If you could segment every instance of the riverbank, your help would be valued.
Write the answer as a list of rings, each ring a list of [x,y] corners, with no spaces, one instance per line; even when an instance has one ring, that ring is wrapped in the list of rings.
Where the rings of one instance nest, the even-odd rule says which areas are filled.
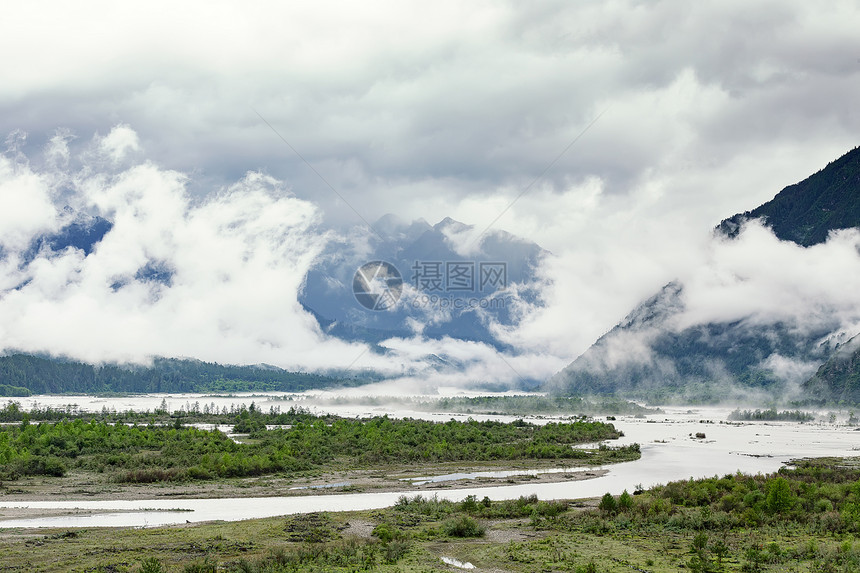
[[[0,483],[0,520],[26,516],[31,517],[54,514],[48,509],[3,507],[2,504],[44,502],[52,502],[138,500],[252,498],[273,497],[292,497],[364,493],[398,493],[411,494],[441,492],[455,488],[477,488],[507,485],[575,482],[604,476],[608,471],[601,467],[567,464],[561,468],[555,460],[531,460],[517,463],[451,463],[392,465],[371,469],[355,469],[339,472],[320,472],[314,475],[300,477],[277,475],[204,481],[139,483],[118,483],[106,475],[89,472],[69,472],[64,477],[30,476],[13,481]]]
[[[97,519],[30,521],[28,527],[57,526],[151,526],[171,523],[200,522],[214,519],[239,520],[291,513],[356,510],[387,507],[395,503],[401,493],[427,492],[458,501],[472,494],[497,500],[537,495],[542,499],[585,498],[609,492],[616,494],[671,481],[741,472],[752,474],[773,472],[793,458],[856,455],[857,428],[833,423],[764,422],[721,423],[732,409],[670,409],[655,417],[620,416],[611,423],[626,435],[609,443],[622,446],[636,442],[641,444],[641,457],[638,461],[590,466],[585,470],[605,470],[597,478],[580,480],[561,480],[556,476],[462,480],[440,485],[415,486],[397,479],[466,471],[518,468],[549,469],[562,467],[561,460],[533,460],[446,462],[427,465],[389,463],[390,472],[384,472],[382,464],[355,468],[337,461],[328,468],[291,474],[195,481],[175,481],[144,484],[119,483],[112,480],[111,471],[90,473],[93,482],[63,481],[69,478],[77,480],[74,468],[63,478],[38,478],[39,488],[29,486],[29,477],[3,482],[3,487],[15,497],[0,495],[0,509],[8,499],[35,506],[55,500],[70,500],[87,509],[86,515],[113,510],[114,516],[99,515]],[[103,504],[114,500],[127,500],[125,505],[106,509]],[[186,511],[170,514],[162,510],[181,507]],[[374,484],[360,481],[362,476],[378,479]],[[335,485],[346,482],[350,484],[327,488],[312,486]],[[215,504],[209,502],[214,496],[222,500]],[[304,490],[289,490],[293,487],[308,487]],[[585,460],[573,460],[568,467]],[[159,511],[142,512],[146,507]]]
[[[5,570],[36,572],[83,571],[169,573],[326,571],[334,573],[360,570],[409,573],[465,569],[477,572],[510,573],[573,571],[577,573],[608,572],[747,571],[751,572],[804,571],[860,571],[860,517],[856,487],[860,474],[858,459],[797,460],[791,468],[766,476],[736,474],[704,479],[676,481],[635,494],[606,495],[588,500],[542,501],[533,496],[497,502],[471,495],[458,503],[428,496],[402,496],[389,508],[347,512],[318,512],[233,522],[222,521],[151,528],[0,529],[0,554]]]

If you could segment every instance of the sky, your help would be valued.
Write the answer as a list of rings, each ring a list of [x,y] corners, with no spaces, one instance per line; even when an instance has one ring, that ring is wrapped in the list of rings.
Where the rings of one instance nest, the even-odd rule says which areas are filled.
[[[547,377],[576,357],[642,300],[679,276],[693,284],[714,285],[714,277],[745,277],[767,299],[797,278],[767,279],[794,265],[770,267],[748,262],[799,257],[801,269],[820,261],[846,261],[852,273],[851,236],[810,255],[753,230],[737,250],[714,242],[711,229],[723,218],[753,208],[860,144],[860,7],[856,2],[744,1],[471,2],[153,2],[138,3],[45,1],[6,5],[0,27],[0,134],[4,139],[0,180],[0,349],[45,352],[93,361],[139,361],[153,355],[187,356],[222,362],[271,364],[299,369],[374,368],[419,379],[429,353],[462,357],[461,372],[433,375],[439,386],[466,379],[514,381],[521,372]],[[386,213],[434,223],[448,216],[480,229],[501,229],[535,242],[552,253],[541,269],[543,305],[524,309],[519,325],[500,334],[516,349],[505,355],[473,342],[394,339],[385,358],[325,335],[295,301],[305,273],[332,238],[362,231]],[[71,252],[20,268],[20,257],[33,237],[68,223],[67,207],[113,219],[116,231],[94,257]],[[177,271],[171,287],[135,283],[116,292],[108,287],[151,260],[166,261]],[[844,293],[822,284],[823,307],[845,308]],[[706,315],[714,305],[702,303],[689,313]]]

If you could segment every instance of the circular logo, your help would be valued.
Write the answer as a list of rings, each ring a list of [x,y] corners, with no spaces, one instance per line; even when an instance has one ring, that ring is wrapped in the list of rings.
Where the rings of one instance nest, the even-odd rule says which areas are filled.
[[[403,280],[398,270],[392,264],[382,261],[373,261],[363,265],[356,271],[353,281],[353,289],[354,295],[359,304],[370,310],[377,311],[387,310],[395,306],[401,296],[403,285]]]

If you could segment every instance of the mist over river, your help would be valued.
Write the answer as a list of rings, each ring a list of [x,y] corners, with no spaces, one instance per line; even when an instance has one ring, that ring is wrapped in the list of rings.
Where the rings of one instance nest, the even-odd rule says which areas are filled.
[[[499,500],[534,494],[543,499],[567,499],[599,496],[608,491],[615,494],[674,480],[730,474],[739,471],[752,474],[774,472],[793,458],[831,456],[857,456],[860,451],[860,430],[845,424],[845,413],[832,422],[824,412],[819,412],[821,422],[726,422],[733,407],[663,407],[661,412],[642,417],[620,416],[613,422],[626,436],[610,443],[619,446],[635,442],[641,444],[642,457],[637,461],[605,466],[606,475],[584,480],[475,487],[469,479],[450,480],[450,488],[430,492],[455,501],[473,495]],[[152,526],[214,520],[237,520],[320,511],[344,511],[380,508],[392,505],[405,492],[325,493],[325,489],[303,496],[248,498],[33,501],[7,502],[0,496],[0,515],[3,508],[55,509],[71,513],[52,517],[0,519],[0,527],[57,527]],[[122,397],[40,396],[16,400],[27,410],[35,405],[57,407],[74,404],[81,410],[98,411],[103,408],[120,410],[153,410],[166,400],[170,411],[198,403],[230,408],[254,403],[266,412],[273,405],[285,410],[296,404],[318,412],[329,412],[344,416],[365,416],[384,415],[439,420],[475,418],[510,421],[518,417],[416,411],[403,404],[373,406],[311,402],[307,395],[269,393],[218,397],[188,394]],[[560,416],[525,417],[536,424],[559,420]]]

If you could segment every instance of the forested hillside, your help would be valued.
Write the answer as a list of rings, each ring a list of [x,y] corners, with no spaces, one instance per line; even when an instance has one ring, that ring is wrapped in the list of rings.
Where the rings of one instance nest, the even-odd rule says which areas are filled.
[[[190,360],[168,359],[156,359],[151,366],[113,365],[96,366],[80,362],[52,359],[23,354],[0,356],[0,395],[21,396],[36,394],[119,392],[138,393],[163,392],[196,392],[261,390],[294,391],[356,383],[316,374],[292,372],[272,367],[234,366]]]
[[[824,396],[835,402],[860,403],[860,334],[842,346],[821,366],[813,377],[804,384],[804,389],[811,395]]]
[[[721,222],[719,229],[729,236],[736,236],[743,220],[762,218],[778,238],[806,246],[825,242],[830,231],[860,226],[860,146],[828,164],[825,168],[797,184],[786,187],[771,200],[751,211],[735,215]]]
[[[815,324],[765,320],[755,315],[755,307],[734,314],[731,320],[691,322],[679,320],[687,310],[684,283],[674,281],[632,310],[624,319],[563,370],[548,380],[548,388],[563,394],[619,393],[627,397],[643,397],[659,401],[715,401],[759,396],[784,397],[823,363],[815,377],[802,385],[803,395],[792,397],[799,400],[860,402],[860,360],[856,353],[848,357],[844,351],[828,361],[844,334],[842,316],[821,316]],[[855,148],[806,179],[781,191],[772,200],[751,211],[732,216],[717,226],[717,233],[734,239],[745,221],[758,218],[780,239],[808,247],[825,242],[830,231],[860,227],[860,148]],[[742,309],[744,301],[735,301]],[[781,367],[791,362],[792,368]]]

